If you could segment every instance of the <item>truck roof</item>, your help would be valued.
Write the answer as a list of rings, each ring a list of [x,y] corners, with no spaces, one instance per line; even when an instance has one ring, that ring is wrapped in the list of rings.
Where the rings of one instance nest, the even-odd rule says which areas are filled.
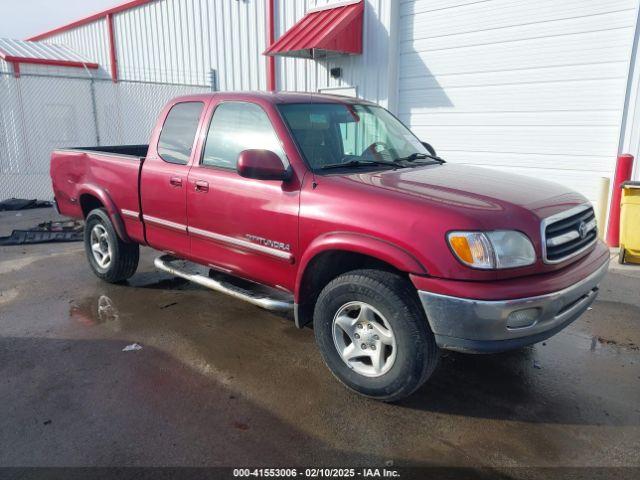
[[[274,104],[297,103],[326,103],[349,104],[362,104],[375,105],[374,103],[357,98],[339,95],[304,92],[274,92],[252,91],[246,91],[244,92],[217,92],[184,96],[178,98],[193,100],[200,99],[204,100],[215,97],[222,97],[223,99],[243,101],[255,101],[257,100]]]

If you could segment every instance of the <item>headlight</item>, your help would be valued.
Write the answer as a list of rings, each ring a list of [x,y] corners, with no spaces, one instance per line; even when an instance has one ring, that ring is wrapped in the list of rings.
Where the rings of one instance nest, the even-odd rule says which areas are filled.
[[[523,234],[518,231],[503,231],[479,232],[452,232],[448,234],[447,239],[454,253],[461,262],[474,268],[483,269],[503,269],[524,266],[533,264],[536,258],[533,246],[529,239]]]

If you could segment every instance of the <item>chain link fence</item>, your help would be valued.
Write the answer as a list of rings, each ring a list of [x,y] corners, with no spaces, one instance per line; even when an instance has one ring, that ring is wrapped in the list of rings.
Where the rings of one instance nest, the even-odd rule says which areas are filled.
[[[50,154],[55,149],[68,147],[129,144],[145,144],[164,104],[173,97],[211,91],[211,86],[122,81],[115,83],[109,80],[88,77],[33,74],[23,74],[18,77],[8,72],[0,72],[0,201],[11,197],[47,200],[52,199],[49,171]]]

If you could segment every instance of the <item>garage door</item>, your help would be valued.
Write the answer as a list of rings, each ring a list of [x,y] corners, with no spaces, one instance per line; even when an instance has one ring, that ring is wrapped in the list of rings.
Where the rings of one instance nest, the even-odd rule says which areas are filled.
[[[611,176],[618,147],[622,114],[639,0],[485,0],[406,0],[401,3],[400,38],[399,115],[423,140],[431,142],[442,156],[452,162],[491,167],[560,182],[581,192],[595,201],[599,176]]]

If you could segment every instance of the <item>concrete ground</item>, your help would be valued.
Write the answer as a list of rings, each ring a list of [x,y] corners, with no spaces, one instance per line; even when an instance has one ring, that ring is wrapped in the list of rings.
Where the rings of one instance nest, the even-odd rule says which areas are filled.
[[[497,472],[520,466],[640,467],[640,266],[612,267],[593,309],[560,334],[543,343],[513,353],[479,356],[446,353],[434,377],[410,398],[398,404],[385,404],[361,398],[342,387],[323,365],[310,329],[296,330],[290,320],[155,271],[151,263],[155,252],[144,248],[138,273],[125,285],[109,285],[98,280],[88,269],[81,243],[0,247],[0,466],[206,466],[377,465],[424,465],[485,467]],[[0,213],[0,236],[56,216],[51,209]],[[125,353],[122,348],[137,341],[144,349]]]

